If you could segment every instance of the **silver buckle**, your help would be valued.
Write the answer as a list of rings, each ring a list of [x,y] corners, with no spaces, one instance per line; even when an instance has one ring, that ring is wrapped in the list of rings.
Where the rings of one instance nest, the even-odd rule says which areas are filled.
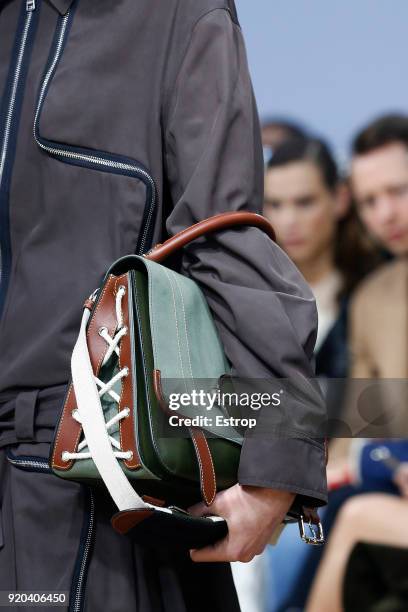
[[[298,523],[300,535],[301,539],[307,544],[317,546],[323,545],[325,543],[325,539],[322,524],[320,521],[317,525],[313,524],[310,519],[306,524],[308,529],[311,535],[306,534],[304,516],[300,515],[298,519]]]

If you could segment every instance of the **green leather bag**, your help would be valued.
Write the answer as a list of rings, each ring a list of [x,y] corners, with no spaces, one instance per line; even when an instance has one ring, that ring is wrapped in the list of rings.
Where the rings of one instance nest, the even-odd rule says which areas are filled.
[[[201,222],[176,235],[144,256],[129,255],[115,262],[107,272],[100,288],[85,302],[81,328],[71,359],[72,379],[51,449],[50,462],[53,472],[62,478],[94,485],[105,485],[119,510],[112,518],[113,527],[122,534],[130,532],[142,542],[161,545],[165,541],[191,547],[203,546],[226,534],[226,522],[218,517],[193,518],[185,511],[188,506],[201,500],[210,506],[217,492],[236,484],[242,437],[231,425],[214,426],[215,416],[228,416],[222,406],[211,407],[212,422],[199,427],[191,425],[187,419],[207,411],[190,405],[171,411],[170,400],[182,393],[191,396],[197,385],[208,392],[218,388],[220,381],[229,374],[230,368],[205,298],[197,283],[159,263],[194,239],[212,232],[239,225],[255,225],[274,237],[272,226],[263,217],[248,212],[221,214]]]

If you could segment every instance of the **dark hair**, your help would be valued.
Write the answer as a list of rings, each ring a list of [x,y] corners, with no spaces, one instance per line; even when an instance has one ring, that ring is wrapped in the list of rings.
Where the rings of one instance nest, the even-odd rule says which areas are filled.
[[[320,172],[325,185],[329,190],[333,191],[338,184],[339,180],[338,168],[329,148],[325,142],[316,138],[296,138],[285,142],[277,148],[268,163],[267,168],[269,169],[285,165],[292,162],[303,161],[308,161],[315,165]]]
[[[350,206],[349,211],[337,222],[334,249],[334,262],[336,267],[342,274],[344,282],[342,289],[338,297],[340,299],[349,295],[365,275],[372,271],[382,261],[382,257],[378,249],[372,245],[360,221],[354,206]],[[320,172],[323,182],[330,191],[334,192],[339,185],[343,184],[345,189],[349,189],[347,182],[339,173],[335,160],[328,146],[324,141],[314,138],[302,138],[285,142],[277,148],[267,165],[267,171],[293,162],[302,161],[311,162]]]
[[[362,129],[355,137],[352,144],[352,151],[354,155],[365,154],[389,144],[396,143],[403,143],[408,149],[408,115],[404,114],[390,114],[379,117]]]
[[[302,138],[306,137],[306,132],[304,128],[298,123],[293,120],[277,116],[269,117],[262,122],[262,130],[270,128],[279,128],[285,131],[288,139]]]

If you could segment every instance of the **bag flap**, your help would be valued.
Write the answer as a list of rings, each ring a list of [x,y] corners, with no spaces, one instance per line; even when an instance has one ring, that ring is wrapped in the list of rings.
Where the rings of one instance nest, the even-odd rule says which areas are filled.
[[[147,271],[148,277],[149,311],[155,370],[160,370],[163,395],[167,401],[176,394],[191,394],[194,390],[213,395],[217,392],[220,377],[230,373],[230,367],[206,300],[198,284],[191,279],[145,258],[140,257]],[[235,428],[227,424],[223,425],[215,424],[217,416],[229,418],[228,411],[214,401],[205,405],[183,405],[178,414],[191,418],[201,415],[213,417],[212,422],[203,428],[219,436],[240,442],[242,437]]]

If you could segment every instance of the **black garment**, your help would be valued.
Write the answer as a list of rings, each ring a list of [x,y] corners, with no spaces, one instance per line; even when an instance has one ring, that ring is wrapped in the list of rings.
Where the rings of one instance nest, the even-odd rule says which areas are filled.
[[[316,375],[331,378],[343,378],[347,376],[349,365],[348,334],[348,316],[349,298],[345,297],[341,299],[338,317],[328,333],[316,355]]]
[[[340,303],[340,307],[339,314],[334,324],[330,329],[319,350],[316,354],[316,374],[322,382],[326,402],[327,414],[329,419],[340,419],[345,396],[350,357],[348,343],[348,319],[349,297],[343,297]]]
[[[406,612],[408,608],[408,549],[360,542],[352,550],[346,569],[343,588],[343,599],[345,612],[398,612]]]
[[[0,580],[10,580],[3,588],[75,587],[86,582],[75,561],[84,549],[78,543],[80,525],[84,525],[85,540],[91,512],[83,487],[59,481],[45,471],[43,457],[62,401],[46,395],[68,383],[70,356],[79,327],[83,300],[97,287],[108,266],[121,255],[148,250],[151,245],[197,221],[225,210],[261,211],[263,196],[263,162],[258,117],[249,76],[244,44],[232,0],[34,0],[12,0],[0,6],[0,91],[3,95],[0,116],[1,151],[0,208],[1,277],[0,294],[0,447],[25,442],[13,451],[33,456],[11,463],[0,450],[1,471],[0,495],[4,524],[4,545],[0,551]],[[297,425],[310,413],[324,416],[324,406],[310,381],[317,319],[313,296],[287,256],[256,228],[226,231],[206,241],[198,241],[186,250],[181,270],[202,284],[227,354],[238,375],[258,377],[292,377],[310,391],[313,402],[292,401]],[[178,559],[158,572],[145,562],[142,553],[107,527],[105,505],[98,506],[93,517],[97,535],[89,567],[86,611],[135,609],[141,612],[157,612],[153,591],[158,591],[163,609],[175,611],[194,610],[186,590],[195,588],[201,602],[214,611],[227,601],[236,607],[228,567],[217,565],[225,589],[215,592],[216,583],[204,584],[208,570],[200,564],[180,573]],[[239,482],[291,490],[314,506],[326,503],[325,458],[323,444],[318,439],[248,439],[244,442],[239,472]],[[56,550],[66,558],[63,566],[55,561]]]

